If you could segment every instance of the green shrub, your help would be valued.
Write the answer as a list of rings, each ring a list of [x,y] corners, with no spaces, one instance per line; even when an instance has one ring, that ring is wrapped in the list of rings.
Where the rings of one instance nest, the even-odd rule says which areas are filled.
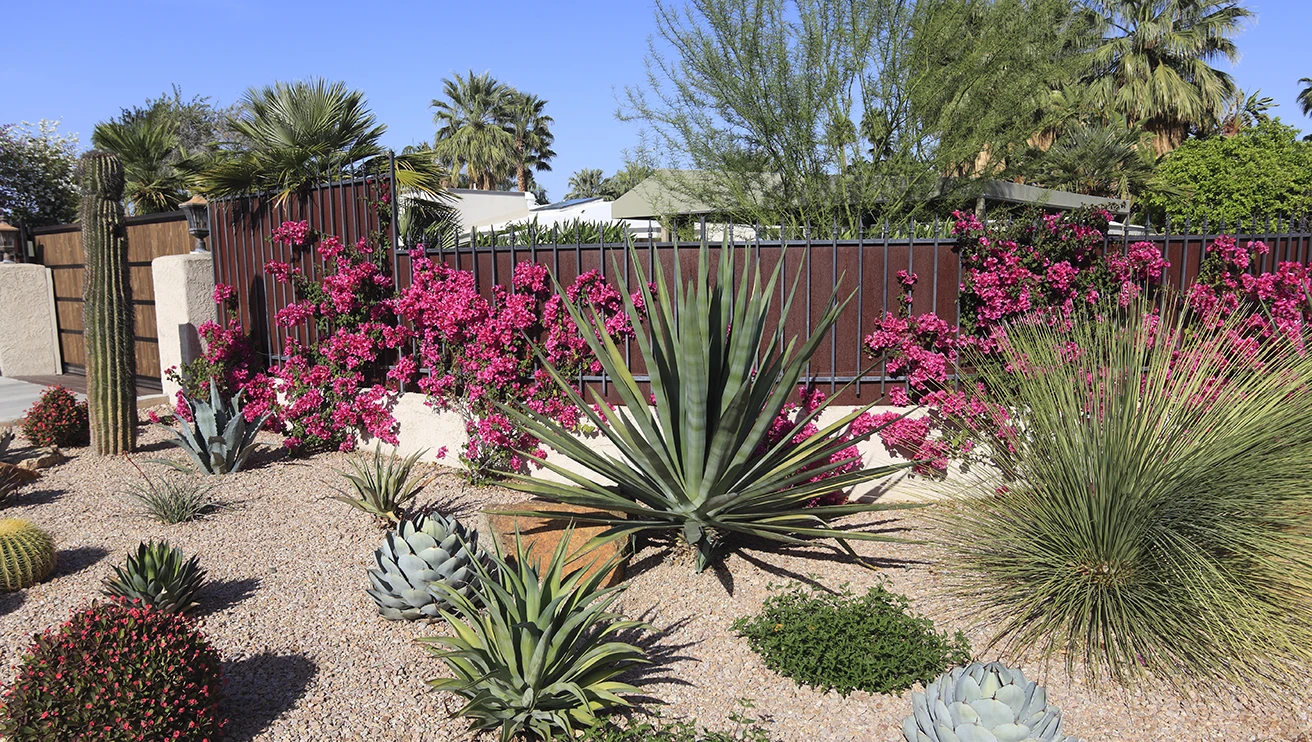
[[[75,447],[88,445],[90,433],[87,402],[78,400],[70,390],[61,386],[54,386],[43,391],[40,397],[27,412],[22,425],[23,434],[33,446],[48,446]]]
[[[20,663],[13,682],[4,692],[0,731],[10,742],[66,740],[173,740],[192,742],[219,739],[225,722],[220,712],[221,691],[220,656],[187,618],[123,600],[95,604],[73,615],[69,622],[41,633]]]
[[[959,631],[952,637],[936,631],[931,620],[910,613],[908,599],[877,585],[859,597],[845,587],[838,595],[795,587],[768,598],[760,614],[736,621],[733,627],[764,658],[769,669],[823,691],[834,690],[845,696],[858,689],[874,693],[896,692],[933,679],[947,667],[968,662],[972,656],[966,639]]]
[[[1001,363],[978,366],[994,403],[1018,413],[1006,480],[978,466],[975,479],[953,508],[935,508],[955,585],[975,616],[994,623],[996,638],[1023,652],[1064,659],[1068,673],[1078,665],[1087,680],[1134,681],[1147,672],[1187,685],[1222,689],[1302,686],[1312,653],[1312,548],[1312,393],[1312,354],[1276,334],[1262,341],[1250,331],[1267,320],[1237,314],[1218,328],[1192,322],[1172,303],[1146,321],[1147,306],[1131,306],[1122,317],[1078,317],[1069,331],[1043,323],[1008,327]]]
[[[647,720],[634,719],[623,725],[612,720],[608,720],[591,729],[580,738],[578,742],[772,742],[768,732],[757,724],[756,720],[736,713],[731,718],[735,725],[733,731],[714,731],[700,727],[695,720],[679,720],[666,722],[658,718]]]

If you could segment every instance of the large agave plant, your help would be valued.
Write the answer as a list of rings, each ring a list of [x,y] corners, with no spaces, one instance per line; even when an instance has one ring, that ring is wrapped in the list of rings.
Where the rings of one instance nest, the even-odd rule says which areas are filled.
[[[924,692],[914,692],[912,696],[913,714],[903,720],[903,733],[907,742],[1077,742],[1076,738],[1063,735],[1061,710],[1047,704],[1046,691],[1035,682],[1027,680],[1021,670],[1009,668],[999,662],[975,663],[946,672],[929,684]]]
[[[184,450],[197,468],[211,474],[224,474],[239,471],[256,448],[255,437],[267,419],[268,413],[248,422],[242,413],[242,393],[238,392],[229,400],[224,399],[213,379],[210,380],[210,403],[197,400],[186,400],[193,419],[191,428],[171,429],[175,436],[169,442]],[[192,469],[169,461],[162,462],[184,470]]]
[[[448,597],[451,592],[469,598],[474,596],[481,568],[488,562],[488,555],[479,548],[477,531],[467,528],[456,519],[436,514],[401,520],[375,553],[377,567],[368,571],[372,587],[366,591],[375,601],[382,616],[390,620],[413,620],[438,618],[440,609],[457,607]]]
[[[392,455],[384,457],[381,448],[376,449],[371,459],[350,461],[351,471],[341,473],[355,491],[354,495],[341,492],[333,498],[385,521],[398,522],[422,489],[431,481],[431,477],[419,478],[413,476],[414,467],[425,451],[421,450],[402,459]]]
[[[742,534],[791,544],[814,538],[833,538],[850,551],[846,539],[893,540],[875,533],[831,528],[833,518],[853,513],[899,507],[885,502],[808,507],[814,498],[887,476],[902,467],[857,468],[814,482],[814,476],[851,466],[854,460],[840,455],[845,448],[878,432],[876,427],[844,441],[840,436],[868,407],[851,411],[799,443],[790,435],[772,445],[766,442],[770,427],[797,388],[810,359],[846,304],[832,295],[810,336],[798,345],[796,336],[785,342],[783,323],[772,320],[771,305],[784,260],[763,284],[759,261],[747,250],[723,246],[717,274],[710,272],[707,244],[699,251],[697,275],[686,288],[677,270],[671,291],[659,262],[655,263],[653,290],[635,253],[630,259],[650,322],[650,337],[640,331],[636,340],[650,378],[652,406],[596,310],[565,305],[626,406],[614,411],[591,389],[592,406],[543,358],[542,362],[559,386],[621,453],[617,459],[576,438],[558,423],[528,409],[502,408],[543,442],[597,475],[582,475],[529,455],[568,481],[563,484],[511,473],[508,485],[548,499],[596,509],[575,519],[612,526],[603,537],[616,538],[649,528],[678,532],[696,551],[698,572],[716,558],[725,534]],[[641,318],[618,265],[616,272],[630,320],[639,327]],[[829,407],[825,402],[798,422],[799,427],[817,419]],[[778,317],[788,318],[796,282]]]
[[[114,567],[115,576],[105,580],[103,592],[108,596],[136,599],[162,610],[183,614],[187,613],[199,604],[194,600],[205,576],[195,556],[187,560],[181,551],[162,541],[140,544],[136,553],[129,556],[124,567]]]
[[[587,575],[580,569],[565,577],[569,536],[565,535],[540,574],[518,536],[513,564],[497,549],[491,558],[495,572],[479,563],[481,581],[476,595],[487,607],[481,614],[472,598],[452,588],[442,587],[459,613],[441,611],[455,634],[419,640],[455,675],[430,681],[432,688],[452,692],[467,699],[459,714],[470,718],[475,729],[500,731],[502,742],[528,734],[540,739],[575,738],[575,732],[595,725],[600,711],[630,704],[618,694],[637,691],[632,686],[614,679],[632,663],[645,662],[642,649],[618,639],[620,632],[648,627],[643,623],[626,620],[609,610],[623,586],[600,589],[615,559]]]

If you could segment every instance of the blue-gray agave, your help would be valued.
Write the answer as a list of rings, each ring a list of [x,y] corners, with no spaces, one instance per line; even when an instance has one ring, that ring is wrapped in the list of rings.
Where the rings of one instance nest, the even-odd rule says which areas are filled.
[[[185,450],[197,467],[211,474],[223,474],[239,471],[256,448],[255,437],[268,417],[268,413],[248,422],[242,412],[242,396],[241,391],[226,401],[211,378],[209,403],[199,400],[186,400],[193,417],[192,427],[172,428],[175,437],[168,442]],[[173,462],[161,461],[181,469],[190,470]]]
[[[997,661],[987,664],[975,663],[946,672],[928,685],[923,693],[915,692],[912,697],[913,714],[903,720],[903,733],[907,742],[1078,742],[1076,738],[1062,735],[1061,710],[1047,704],[1046,691],[1035,682],[1026,680],[1021,670],[1009,668]]]
[[[467,528],[456,519],[435,514],[401,520],[375,553],[377,567],[369,570],[369,579],[372,585],[367,591],[377,604],[381,615],[390,620],[413,620],[439,618],[441,609],[452,607],[449,594],[436,586],[439,582],[460,595],[472,595],[479,579],[477,564],[487,564],[488,556],[478,547],[476,530]]]

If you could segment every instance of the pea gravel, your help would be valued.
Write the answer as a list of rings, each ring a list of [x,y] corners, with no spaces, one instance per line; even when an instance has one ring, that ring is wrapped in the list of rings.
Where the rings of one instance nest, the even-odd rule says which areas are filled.
[[[458,706],[454,697],[429,691],[422,681],[442,671],[412,640],[444,631],[443,624],[395,623],[380,619],[366,593],[364,575],[383,533],[367,516],[329,498],[349,455],[332,453],[291,461],[272,448],[249,470],[213,480],[223,509],[191,523],[165,527],[140,514],[119,494],[125,482],[138,475],[128,460],[96,458],[85,449],[68,450],[70,459],[4,503],[3,516],[27,518],[52,532],[60,549],[56,575],[49,581],[0,598],[0,681],[8,682],[33,633],[57,623],[98,595],[100,583],[139,541],[163,538],[199,558],[209,574],[198,625],[224,656],[230,740],[355,740],[408,742],[475,739],[463,721],[449,717]],[[755,718],[774,738],[782,741],[839,740],[896,742],[910,696],[820,693],[773,674],[729,627],[736,618],[757,611],[774,586],[805,579],[834,589],[846,582],[859,593],[881,578],[947,631],[965,630],[978,651],[987,637],[944,592],[928,546],[857,544],[859,553],[886,562],[878,571],[867,570],[828,550],[747,551],[729,556],[722,568],[696,576],[684,555],[650,543],[633,556],[621,606],[626,614],[648,620],[658,631],[644,640],[658,661],[632,678],[652,700],[644,708],[668,717],[694,717],[711,728],[733,730],[735,715]],[[1088,742],[1107,740],[1183,740],[1312,741],[1312,714],[1295,700],[1256,706],[1234,698],[1181,699],[1163,688],[1126,692],[1088,686],[1022,660],[1026,673],[1046,682],[1050,698],[1064,713],[1068,732]],[[471,519],[487,504],[518,501],[524,496],[497,487],[471,487],[453,474],[442,474],[420,498]],[[145,430],[137,463],[150,474],[166,472],[149,458],[180,458],[158,429]],[[883,527],[914,535],[915,519],[886,513]]]

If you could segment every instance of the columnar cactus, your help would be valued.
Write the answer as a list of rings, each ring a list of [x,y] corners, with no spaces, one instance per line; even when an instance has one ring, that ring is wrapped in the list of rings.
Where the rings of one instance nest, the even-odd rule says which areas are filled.
[[[0,591],[12,591],[26,588],[48,577],[54,569],[56,557],[54,542],[50,535],[27,521],[15,518],[0,519]]]
[[[82,155],[79,171],[82,193],[80,218],[85,259],[84,306],[84,336],[87,356],[88,402],[92,446],[98,454],[115,455],[132,449],[135,441],[136,413],[134,374],[135,364],[132,311],[128,278],[127,245],[122,202],[125,180],[122,166],[116,155],[94,150]]]

